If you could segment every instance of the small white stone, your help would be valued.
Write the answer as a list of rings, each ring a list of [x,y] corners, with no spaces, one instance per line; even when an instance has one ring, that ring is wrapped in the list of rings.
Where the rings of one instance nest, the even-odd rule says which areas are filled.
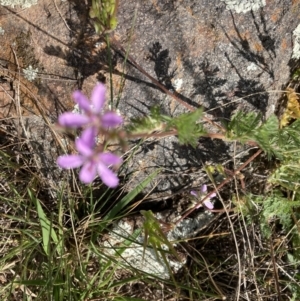
[[[256,71],[258,69],[256,64],[255,63],[251,63],[247,68],[248,71]]]
[[[183,80],[181,79],[176,79],[173,81],[173,85],[176,91],[179,92],[181,89],[183,84]]]
[[[106,44],[103,42],[96,42],[95,44],[95,48],[99,48],[104,46]]]
[[[5,31],[1,26],[0,29],[0,35],[4,35]]]

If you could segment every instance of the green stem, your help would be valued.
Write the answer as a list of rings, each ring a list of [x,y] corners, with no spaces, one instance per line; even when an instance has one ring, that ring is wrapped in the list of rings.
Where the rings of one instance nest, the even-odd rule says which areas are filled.
[[[113,103],[113,82],[112,78],[113,70],[112,62],[111,49],[109,35],[110,34],[106,33],[105,36],[107,47],[108,58],[109,62],[109,66],[110,82],[110,92],[111,106],[112,110],[114,108]]]
[[[148,138],[162,138],[170,136],[174,136],[178,134],[178,132],[176,129],[165,132],[157,133],[146,133],[128,134],[127,137],[129,139]],[[217,139],[226,140],[226,138],[224,134],[214,133],[208,133],[206,134],[205,134],[201,137],[208,137],[213,139]]]
[[[126,135],[127,139],[137,139],[144,138],[142,139],[153,138],[162,138],[170,136],[174,136],[178,134],[178,132],[176,129],[165,132],[156,133],[142,133],[130,134],[130,133]],[[204,134],[200,137],[207,137],[213,139],[219,139],[224,141],[228,141],[228,140],[224,134],[218,133],[207,133],[205,134]],[[250,140],[245,143],[252,146],[260,146],[254,141]]]

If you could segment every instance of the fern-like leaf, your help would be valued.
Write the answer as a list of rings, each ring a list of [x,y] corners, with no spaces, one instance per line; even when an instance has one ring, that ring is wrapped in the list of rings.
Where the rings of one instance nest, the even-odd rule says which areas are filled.
[[[168,123],[167,128],[175,128],[177,131],[179,142],[182,144],[191,144],[194,148],[197,144],[199,137],[205,134],[206,132],[204,129],[202,124],[198,123],[199,119],[203,116],[203,112],[202,108],[201,108],[189,113],[184,113],[179,116],[174,118]]]
[[[239,111],[235,114],[227,125],[225,125],[227,131],[226,135],[229,140],[237,140],[243,143],[244,143],[254,137],[255,129],[256,129],[260,123],[261,119],[261,115],[251,112],[252,113],[247,113]]]
[[[274,143],[276,140],[276,136],[278,135],[279,127],[279,123],[277,118],[275,115],[271,115],[267,121],[263,123],[254,131],[253,140],[257,142],[261,148],[261,149],[267,153],[270,158],[271,155],[275,155],[274,148]]]
[[[292,215],[293,210],[300,207],[300,200],[297,199],[293,200],[289,200],[287,197],[283,196],[282,192],[278,190],[274,189],[270,195],[266,197],[261,196],[255,197],[253,195],[253,201],[263,206],[263,209],[261,213],[260,224],[264,236],[269,237],[272,233],[270,225],[272,221],[273,223],[277,219],[287,233],[291,228],[293,224]]]
[[[132,118],[129,126],[127,126],[127,131],[128,131],[133,134],[149,134],[155,131],[160,131],[164,129],[166,125],[166,121],[170,118],[166,116],[161,114],[160,111],[159,107],[155,107],[151,108],[151,110],[149,116],[144,117]]]

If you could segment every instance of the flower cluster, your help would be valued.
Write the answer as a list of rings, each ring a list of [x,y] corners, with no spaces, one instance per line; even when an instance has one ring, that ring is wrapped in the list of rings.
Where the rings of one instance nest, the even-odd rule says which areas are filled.
[[[87,184],[92,182],[98,174],[105,185],[112,188],[116,187],[119,183],[118,176],[108,167],[113,166],[117,166],[122,163],[122,159],[113,153],[103,151],[103,145],[96,145],[96,139],[98,134],[103,134],[108,137],[110,130],[122,124],[123,120],[122,117],[111,111],[104,111],[106,89],[104,85],[100,83],[95,86],[92,92],[90,101],[80,90],[73,93],[73,98],[83,114],[68,112],[61,114],[58,121],[61,126],[72,128],[84,128],[81,136],[76,139],[75,144],[78,155],[64,155],[57,158],[57,163],[61,168],[68,169],[82,167],[79,174],[79,178],[82,182]]]

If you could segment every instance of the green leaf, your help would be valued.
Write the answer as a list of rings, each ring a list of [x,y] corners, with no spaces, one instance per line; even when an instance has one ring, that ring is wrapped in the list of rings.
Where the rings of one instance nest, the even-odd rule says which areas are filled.
[[[295,80],[299,79],[300,75],[300,69],[296,69],[292,75],[293,80]]]
[[[1,150],[0,151],[0,157],[7,165],[8,166],[16,170],[21,168],[20,167],[18,164],[17,164],[11,161],[11,156],[10,156],[6,153]]]
[[[117,19],[116,17],[118,5],[118,1],[114,0],[93,0],[92,3],[89,14],[91,19],[93,20],[95,29],[98,34],[103,32],[107,30],[113,30],[116,28],[117,24]]]
[[[266,122],[261,125],[255,132],[253,137],[254,139],[259,145],[269,156],[275,153],[276,153],[274,147],[272,147],[272,145],[276,139],[275,137],[278,135],[279,131],[279,123],[278,119],[275,115],[271,115],[266,121]]]
[[[194,148],[197,144],[199,137],[205,134],[206,132],[204,129],[202,124],[198,123],[199,119],[203,116],[203,110],[204,109],[200,108],[192,112],[188,113],[184,113],[179,116],[172,119],[168,122],[167,128],[172,128],[172,127],[177,129],[178,138],[180,143],[183,144],[191,144]]]
[[[116,217],[118,213],[128,205],[144,188],[156,177],[161,170],[159,169],[152,173],[144,180],[139,184],[130,192],[117,203],[108,213],[104,218],[103,220],[111,220]]]
[[[55,231],[52,226],[52,223],[46,216],[39,201],[35,196],[30,189],[28,189],[28,193],[30,197],[30,198],[34,203],[36,207],[40,223],[42,233],[43,247],[46,254],[47,255],[49,255],[50,245],[50,237],[56,245],[58,249],[58,253],[61,254],[62,250],[60,249],[61,247],[59,243],[59,241]]]
[[[132,118],[130,123],[131,124],[127,126],[127,131],[128,131],[133,134],[149,134],[155,131],[159,131],[163,130],[165,126],[165,122],[168,118],[168,117],[161,114],[160,111],[159,107],[156,106],[151,108],[149,116],[144,117]]]
[[[276,143],[276,153],[277,157],[281,160],[289,160],[298,161],[300,158],[300,134],[299,136],[300,128],[300,119],[297,119],[296,121],[289,125],[279,130],[279,131]]]
[[[271,234],[270,222],[274,220],[274,218],[278,219],[280,224],[281,224],[286,232],[290,230],[293,223],[292,217],[291,215],[294,209],[300,207],[300,201],[296,199],[297,200],[291,200],[284,196],[280,190],[276,190],[274,189],[270,195],[266,197],[259,196],[257,197],[253,197],[253,200],[257,203],[263,205],[263,210],[261,214],[260,225],[264,236],[269,237]]]
[[[300,164],[296,162],[292,162],[286,161],[288,162],[282,162],[281,165],[276,168],[271,175],[267,181],[275,185],[279,185],[291,191],[299,191],[300,185]]]
[[[180,261],[176,251],[165,235],[161,228],[160,222],[157,220],[151,210],[150,211],[146,211],[142,210],[141,213],[144,217],[145,218],[144,225],[144,229],[145,233],[144,238],[144,246],[143,259],[144,257],[145,250],[146,248],[148,243],[151,245],[156,255],[158,261],[159,260],[160,262],[160,257],[158,256],[158,252],[160,252],[162,258],[165,259],[163,245],[167,245],[169,252],[170,252]],[[166,260],[165,262],[167,266],[168,265]]]
[[[235,114],[227,125],[225,125],[227,129],[227,131],[226,135],[228,139],[233,140],[238,140],[243,143],[244,143],[252,138],[253,138],[253,134],[258,126],[260,122],[261,118],[260,114],[257,114],[252,112],[250,113],[245,113],[240,111]]]
[[[118,22],[116,17],[111,17],[110,21],[110,25],[109,23],[111,30],[112,30],[116,29]]]
[[[167,131],[176,129],[179,141],[182,144],[189,144],[194,147],[197,145],[199,137],[207,133],[206,132],[201,123],[197,123],[203,115],[203,110],[201,107],[193,112],[185,113],[182,114],[177,117],[172,118],[168,116],[161,114],[158,107],[152,107],[150,115],[142,118],[136,118],[131,120],[131,124],[127,128],[128,131],[133,134],[150,134],[156,131]]]
[[[181,261],[174,247],[169,241],[167,237],[161,228],[161,222],[155,218],[154,214],[150,211],[146,211],[142,210],[141,213],[145,218],[144,225],[144,243],[143,258],[144,260],[145,251],[148,245],[151,246],[156,256],[157,260],[161,263],[161,259],[168,270],[175,285],[177,286],[177,284],[166,256],[166,252],[174,255],[179,262]],[[164,246],[166,246],[168,250],[165,250]]]

